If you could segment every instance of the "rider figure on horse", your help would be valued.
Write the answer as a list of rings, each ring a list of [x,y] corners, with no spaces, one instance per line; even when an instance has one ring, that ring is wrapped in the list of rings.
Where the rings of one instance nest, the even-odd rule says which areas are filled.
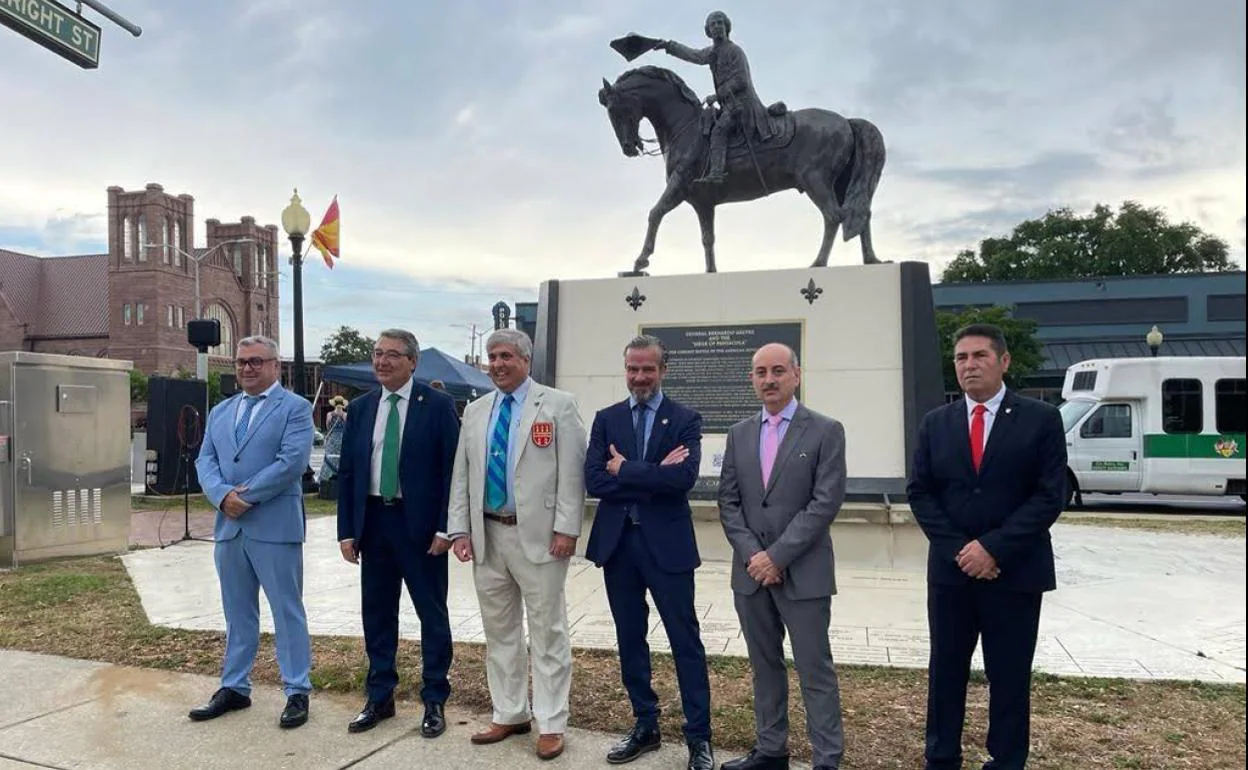
[[[712,41],[712,45],[702,49],[693,49],[674,41],[662,40],[656,47],[679,59],[698,65],[710,65],[715,92],[704,99],[708,108],[718,101],[720,108],[710,135],[710,165],[706,175],[697,181],[721,184],[725,176],[726,151],[730,133],[738,127],[743,131],[748,146],[771,138],[771,128],[768,114],[754,89],[746,56],[740,46],[730,40],[731,22],[723,11],[715,11],[708,15],[704,28],[706,34]]]

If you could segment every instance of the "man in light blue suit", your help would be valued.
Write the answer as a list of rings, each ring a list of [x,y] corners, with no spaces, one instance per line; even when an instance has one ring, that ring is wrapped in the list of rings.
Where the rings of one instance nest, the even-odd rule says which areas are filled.
[[[278,722],[283,729],[297,727],[307,722],[310,690],[310,641],[302,596],[305,525],[301,480],[314,443],[310,402],[279,386],[280,365],[276,341],[255,335],[239,341],[235,368],[242,392],[212,408],[196,465],[201,487],[217,511],[214,530],[216,570],[220,581],[227,636],[221,685],[208,703],[189,712],[192,720],[205,721],[251,705],[249,673],[253,667],[259,640],[259,588],[268,598],[275,626],[277,658],[288,702]]]

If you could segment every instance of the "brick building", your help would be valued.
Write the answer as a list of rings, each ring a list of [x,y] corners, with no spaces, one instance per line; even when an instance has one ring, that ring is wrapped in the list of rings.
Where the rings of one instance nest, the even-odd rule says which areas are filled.
[[[277,226],[259,226],[250,215],[234,223],[206,220],[206,247],[194,247],[194,201],[190,195],[169,195],[157,184],[148,184],[144,190],[126,191],[119,187],[108,187],[108,254],[42,258],[0,250],[0,350],[26,350],[131,360],[144,373],[170,374],[179,369],[194,371],[195,351],[186,343],[186,322],[196,317],[195,273],[198,264],[202,317],[220,319],[223,343],[210,351],[210,362],[225,367],[237,340],[250,334],[278,335]]]

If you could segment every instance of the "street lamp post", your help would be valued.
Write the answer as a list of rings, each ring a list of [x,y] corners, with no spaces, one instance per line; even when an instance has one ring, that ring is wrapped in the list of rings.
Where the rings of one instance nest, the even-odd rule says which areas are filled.
[[[1164,340],[1164,335],[1155,324],[1146,335],[1146,342],[1151,352],[1151,357],[1157,357],[1161,346]]]
[[[281,214],[282,225],[289,238],[292,248],[291,264],[293,271],[293,309],[294,361],[293,384],[295,392],[305,399],[307,390],[304,357],[302,287],[302,245],[311,223],[310,214],[302,205],[296,189],[289,204]]]
[[[254,243],[256,239],[248,238],[241,238],[222,241],[198,256],[193,255],[172,244],[165,244],[145,243],[141,247],[152,248],[168,248],[180,254],[194,265],[194,319],[202,318],[202,305],[200,275],[200,266],[201,262],[223,247],[229,245],[243,243]],[[207,381],[207,352],[197,352],[196,367],[196,379]]]

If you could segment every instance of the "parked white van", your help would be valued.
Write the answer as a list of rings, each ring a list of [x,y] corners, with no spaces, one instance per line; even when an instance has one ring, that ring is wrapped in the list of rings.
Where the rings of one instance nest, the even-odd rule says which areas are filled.
[[[1070,504],[1082,504],[1081,492],[1115,493],[1132,492],[1187,495],[1238,495],[1248,501],[1245,479],[1245,433],[1248,428],[1248,391],[1245,384],[1245,357],[1158,357],[1088,360],[1070,366],[1066,373],[1060,406],[1067,442]]]

